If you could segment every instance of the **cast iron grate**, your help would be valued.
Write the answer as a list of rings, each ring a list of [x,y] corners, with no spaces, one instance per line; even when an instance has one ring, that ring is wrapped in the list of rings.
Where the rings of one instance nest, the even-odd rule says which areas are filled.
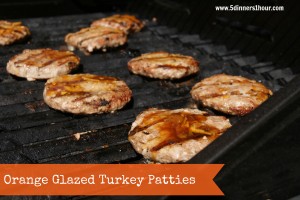
[[[27,25],[32,32],[32,37],[28,42],[0,48],[0,163],[140,163],[146,162],[133,149],[127,139],[127,135],[131,125],[137,115],[142,111],[150,107],[172,108],[191,107],[195,106],[189,94],[191,87],[201,79],[218,73],[226,73],[234,75],[240,75],[261,81],[275,92],[286,85],[295,75],[288,69],[276,69],[271,62],[259,63],[255,57],[242,57],[239,51],[228,51],[225,46],[216,45],[211,41],[202,39],[197,35],[180,34],[176,29],[159,25],[151,21],[147,21],[147,26],[143,31],[130,36],[127,45],[104,53],[98,52],[89,56],[85,55],[79,51],[74,52],[81,57],[82,66],[76,72],[100,74],[118,77],[126,82],[133,91],[133,99],[125,108],[114,113],[86,116],[76,116],[51,109],[43,102],[42,93],[44,85],[44,81],[29,82],[23,79],[10,76],[5,69],[6,64],[11,57],[25,49],[43,48],[66,49],[64,37],[67,33],[76,31],[89,25],[91,21],[105,16],[108,14],[99,13],[94,14],[44,18],[22,19],[23,23]],[[145,52],[164,50],[193,56],[200,61],[201,71],[197,76],[193,76],[179,81],[164,81],[145,78],[131,74],[127,69],[127,63],[131,58]],[[232,123],[239,123],[239,118],[231,117]],[[79,139],[74,136],[80,135]]]

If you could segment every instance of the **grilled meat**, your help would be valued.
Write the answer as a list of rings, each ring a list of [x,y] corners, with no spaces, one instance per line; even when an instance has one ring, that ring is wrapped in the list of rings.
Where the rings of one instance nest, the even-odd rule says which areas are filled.
[[[131,91],[126,84],[126,83],[113,77],[102,76],[89,74],[77,74],[75,75],[63,75],[50,79],[46,82],[44,91],[43,95],[44,97],[44,101],[51,107],[55,109],[76,114],[88,114],[108,112],[112,112],[116,110],[121,109],[126,103],[130,101],[132,92]]]
[[[235,115],[245,115],[253,110],[265,101],[272,95],[272,91],[266,88],[263,84],[259,83],[254,80],[250,80],[246,78],[239,76],[234,76],[223,74],[219,74],[205,79],[196,84],[191,90],[191,94],[194,99],[203,103],[203,105],[228,114]]]
[[[163,163],[174,163],[187,161],[203,149],[231,126],[229,120],[221,116],[207,116],[207,113],[196,109],[179,109],[175,110],[157,109],[153,108],[145,111],[138,115],[135,121],[133,123],[128,138],[136,151],[141,154],[147,159]]]
[[[191,57],[178,54],[173,54],[165,52],[154,52],[152,53],[142,54],[141,56],[133,59],[128,62],[128,69],[135,74],[146,76],[151,78],[166,79],[178,79],[197,73],[199,70],[199,63],[195,59]]]
[[[30,33],[29,29],[25,26],[23,26],[21,22],[12,22],[1,20],[0,21],[0,45],[2,45],[2,46],[11,44],[17,41],[19,41],[25,38],[30,35]]]
[[[74,50],[75,47],[79,48],[82,51],[87,54],[91,53],[95,50],[102,49],[102,51],[106,51],[107,48],[116,47],[126,44],[127,38],[126,34],[122,31],[117,29],[109,28],[110,27],[96,26],[98,27],[94,27],[84,28],[79,31],[74,33],[70,33],[65,36],[65,41],[68,45],[69,46],[69,50]]]
[[[29,81],[37,79],[46,79],[54,77],[58,75],[64,74],[68,74],[72,70],[78,66],[81,60],[73,53],[69,51],[63,51],[48,49],[39,49],[31,50],[27,49],[20,54],[16,55],[10,59],[7,65],[7,71],[11,74],[21,77],[27,78]]]
[[[139,32],[144,26],[143,22],[142,22],[134,16],[130,15],[112,15],[112,16],[100,19],[93,22],[92,21],[91,27],[101,26],[114,28],[117,29],[121,30],[128,34],[128,33]]]

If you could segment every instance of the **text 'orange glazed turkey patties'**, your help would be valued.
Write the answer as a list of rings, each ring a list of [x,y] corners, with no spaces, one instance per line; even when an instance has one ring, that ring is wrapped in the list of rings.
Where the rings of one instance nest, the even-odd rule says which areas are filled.
[[[272,91],[267,88],[262,84],[252,80],[239,76],[234,76],[223,74],[218,74],[205,79],[194,85],[191,91],[192,98],[197,101],[201,101],[203,105],[228,114],[235,115],[245,115],[253,110],[265,101],[272,95]]]
[[[178,79],[197,73],[199,70],[199,62],[192,57],[178,54],[174,54],[166,52],[153,52],[151,53],[147,53],[135,58],[131,59],[128,63],[128,69],[135,74],[146,76],[151,78],[166,79]]]
[[[30,33],[29,29],[20,22],[11,22],[3,20],[0,20],[0,45],[5,46],[3,45],[8,45],[13,43],[24,39],[30,35]]]
[[[92,22],[91,27],[95,27],[100,26],[115,28],[123,31],[127,34],[130,33],[139,32],[144,26],[143,22],[142,22],[134,16],[130,15],[121,15],[117,14],[119,15],[114,15],[104,18]]]
[[[88,74],[77,74],[75,75],[63,75],[50,79],[46,82],[44,91],[43,95],[44,97],[44,101],[52,108],[66,112],[77,114],[92,114],[97,113],[112,112],[116,110],[121,109],[124,105],[130,101],[132,93],[128,86],[127,86],[125,82],[113,77],[103,76]]]
[[[9,73],[19,77],[28,78],[26,79],[30,81],[38,79],[48,79],[60,75],[69,73],[78,66],[80,62],[80,58],[73,53],[69,51],[64,51],[48,49],[37,49],[33,50],[27,49],[20,54],[16,55],[10,59],[7,65],[7,70]]]
[[[128,138],[135,150],[146,158],[157,162],[166,163],[174,163],[187,161],[199,152],[229,128],[231,127],[229,120],[221,116],[208,116],[207,113],[196,109],[182,109],[172,110],[151,108],[138,115],[135,121],[133,123]]]

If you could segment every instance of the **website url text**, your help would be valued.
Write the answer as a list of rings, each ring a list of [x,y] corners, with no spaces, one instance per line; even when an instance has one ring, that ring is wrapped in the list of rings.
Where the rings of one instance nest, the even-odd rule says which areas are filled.
[[[216,11],[284,11],[284,6],[264,6],[260,5],[248,6],[234,5],[230,5],[228,6],[215,6]]]

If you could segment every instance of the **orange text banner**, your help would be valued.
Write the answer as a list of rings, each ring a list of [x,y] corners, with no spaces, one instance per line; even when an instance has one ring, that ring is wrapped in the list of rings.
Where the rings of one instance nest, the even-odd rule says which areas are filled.
[[[224,164],[0,164],[0,195],[224,195],[213,180]]]

